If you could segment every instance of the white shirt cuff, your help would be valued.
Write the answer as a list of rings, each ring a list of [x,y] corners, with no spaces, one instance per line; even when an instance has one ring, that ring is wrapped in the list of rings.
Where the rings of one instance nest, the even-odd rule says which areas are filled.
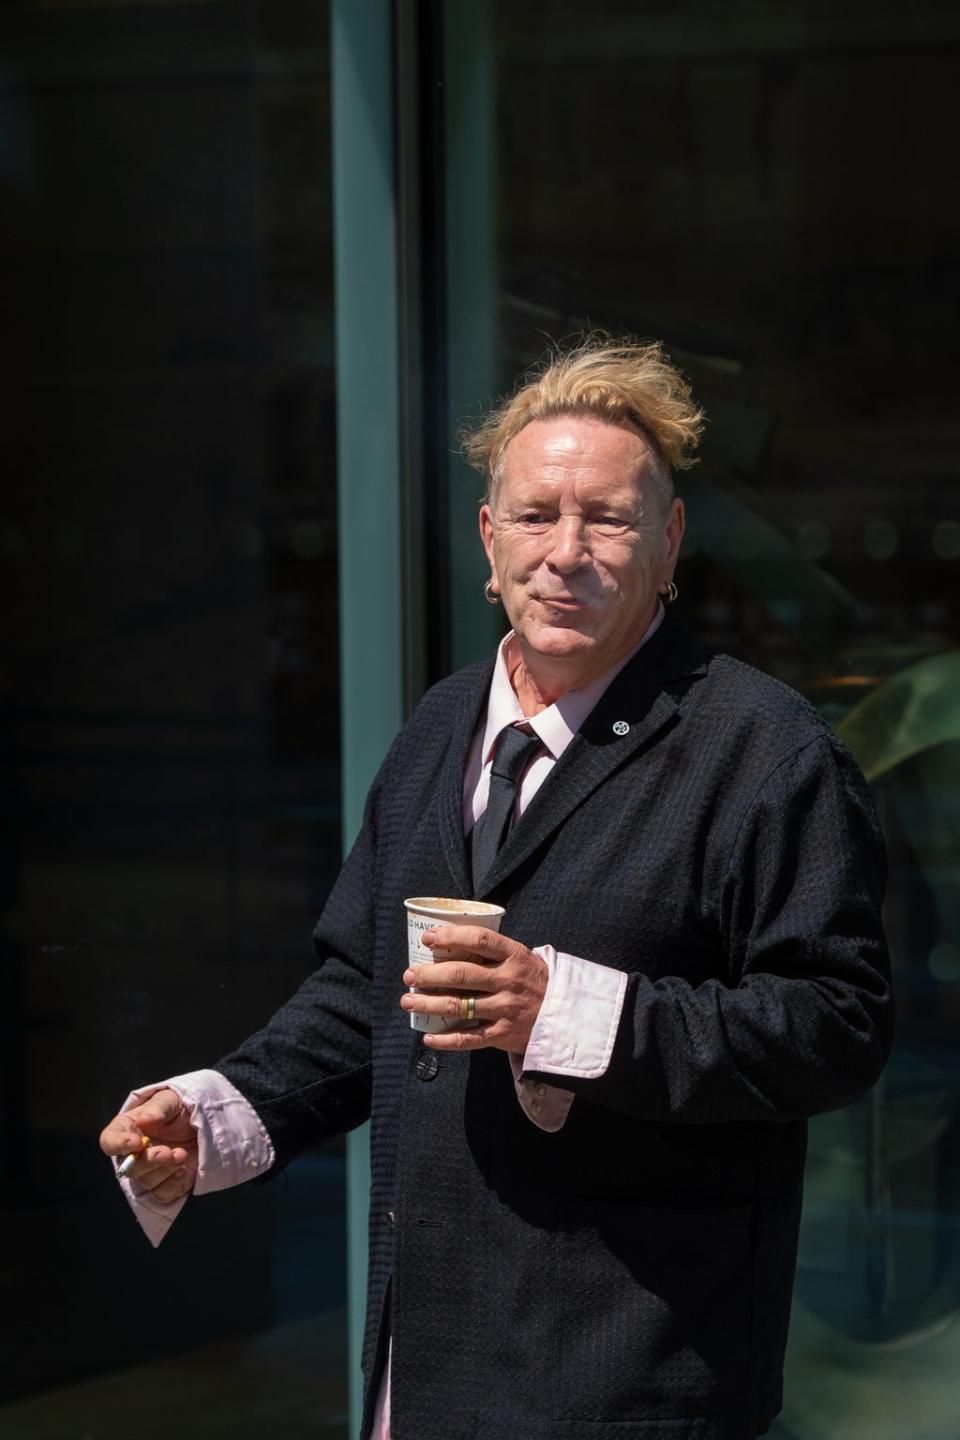
[[[549,1133],[562,1129],[574,1099],[573,1091],[524,1076],[526,1071],[597,1079],[606,1071],[618,1027],[626,988],[626,974],[544,945],[533,949],[547,964],[548,980],[546,992],[524,1056],[508,1055],[519,1102],[530,1121]]]
[[[198,1171],[192,1194],[199,1195],[229,1188],[250,1179],[270,1168],[275,1158],[274,1148],[260,1117],[241,1093],[221,1073],[211,1070],[200,1070],[136,1089],[128,1096],[122,1109],[126,1111],[144,1102],[160,1089],[171,1088],[181,1097],[198,1138]],[[139,1224],[153,1245],[158,1246],[181,1211],[189,1196],[165,1203],[157,1202],[148,1194],[136,1194],[127,1176],[119,1182]]]
[[[627,973],[579,957],[556,951],[550,946],[540,946],[534,951],[546,961],[550,975],[544,1000],[530,1036],[522,1067],[524,1073],[535,1072],[581,1079],[596,1079],[604,1075],[608,1067],[620,1021],[627,985]]]
[[[557,1132],[563,1127],[574,1099],[573,1092],[522,1077],[523,1057],[510,1053],[509,1059],[518,1100],[528,1119],[539,1128],[548,1132]]]

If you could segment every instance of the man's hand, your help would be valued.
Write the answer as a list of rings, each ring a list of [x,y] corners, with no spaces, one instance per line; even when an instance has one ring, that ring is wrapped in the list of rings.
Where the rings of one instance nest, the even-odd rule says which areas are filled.
[[[135,1153],[138,1157],[129,1177],[134,1193],[140,1195],[148,1193],[157,1201],[168,1203],[192,1192],[198,1169],[198,1147],[197,1136],[179,1096],[171,1088],[158,1091],[143,1103],[117,1115],[100,1135],[100,1148],[106,1155],[122,1158]],[[144,1135],[150,1136],[151,1144],[142,1149]]]
[[[522,944],[492,930],[471,926],[437,926],[422,935],[423,946],[444,951],[444,959],[408,968],[403,977],[405,983],[416,986],[418,994],[404,994],[399,1004],[407,1011],[459,1019],[461,993],[475,996],[477,1027],[423,1035],[424,1045],[441,1050],[471,1050],[492,1047],[523,1055],[546,992],[548,976],[546,963]]]

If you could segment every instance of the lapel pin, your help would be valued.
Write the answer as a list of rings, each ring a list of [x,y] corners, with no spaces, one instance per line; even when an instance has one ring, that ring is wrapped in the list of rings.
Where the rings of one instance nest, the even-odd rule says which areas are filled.
[[[630,727],[629,723],[623,720],[614,721],[612,728],[614,733],[619,736],[623,736],[629,733]]]

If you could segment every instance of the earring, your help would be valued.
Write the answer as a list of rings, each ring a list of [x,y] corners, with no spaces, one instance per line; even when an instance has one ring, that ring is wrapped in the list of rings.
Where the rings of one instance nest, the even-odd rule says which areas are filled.
[[[500,594],[493,589],[493,579],[488,579],[483,586],[484,596],[488,604],[495,606],[500,603]]]
[[[672,578],[668,583],[666,591],[659,592],[662,600],[668,605],[674,603],[678,597],[678,589]]]

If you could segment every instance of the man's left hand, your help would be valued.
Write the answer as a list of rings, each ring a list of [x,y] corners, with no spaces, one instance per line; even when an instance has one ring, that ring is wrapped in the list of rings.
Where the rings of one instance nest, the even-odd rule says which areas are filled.
[[[417,987],[418,994],[404,994],[400,1002],[404,1010],[459,1021],[461,994],[474,995],[477,1026],[422,1036],[425,1045],[440,1050],[473,1050],[491,1047],[521,1055],[525,1052],[547,988],[548,970],[545,962],[519,942],[491,930],[470,926],[438,926],[423,933],[422,943],[426,948],[443,950],[444,959],[411,967],[404,972],[403,982]]]

